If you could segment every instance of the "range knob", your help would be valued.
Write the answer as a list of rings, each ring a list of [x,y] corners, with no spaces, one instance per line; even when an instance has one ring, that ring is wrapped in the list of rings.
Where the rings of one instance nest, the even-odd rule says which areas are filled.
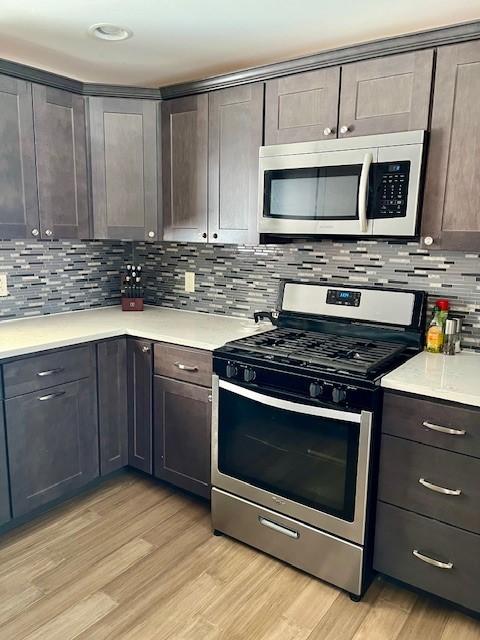
[[[255,371],[251,368],[247,367],[244,370],[243,376],[245,382],[251,382],[255,379],[256,375]]]
[[[309,391],[310,397],[315,398],[320,397],[323,393],[323,388],[320,384],[319,382],[311,382],[309,386]]]
[[[228,362],[226,366],[226,374],[227,378],[233,378],[237,375],[238,371],[237,367],[232,363]]]
[[[343,389],[338,387],[334,387],[332,391],[332,400],[337,404],[339,404],[345,401],[346,397],[346,391]]]

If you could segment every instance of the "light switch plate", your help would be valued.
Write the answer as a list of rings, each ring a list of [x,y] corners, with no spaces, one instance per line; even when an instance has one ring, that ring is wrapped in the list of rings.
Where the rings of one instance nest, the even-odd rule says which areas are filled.
[[[7,274],[0,274],[0,297],[4,297],[9,295],[8,293]]]
[[[195,292],[195,273],[193,272],[185,272],[185,292],[191,293]]]

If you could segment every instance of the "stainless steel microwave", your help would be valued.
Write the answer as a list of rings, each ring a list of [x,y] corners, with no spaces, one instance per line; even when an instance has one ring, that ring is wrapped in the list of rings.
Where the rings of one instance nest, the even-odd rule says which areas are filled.
[[[314,142],[267,146],[259,148],[259,204],[258,229],[260,234],[285,235],[330,235],[414,237],[417,233],[425,140],[425,131],[403,132]]]

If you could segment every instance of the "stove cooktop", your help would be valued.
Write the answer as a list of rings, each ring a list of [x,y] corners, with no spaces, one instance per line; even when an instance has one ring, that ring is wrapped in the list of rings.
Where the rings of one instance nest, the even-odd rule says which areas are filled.
[[[369,378],[387,370],[390,365],[406,351],[404,344],[365,339],[358,337],[287,328],[280,328],[228,343],[221,350],[224,355],[232,358],[251,357],[286,367],[305,367],[310,370],[343,372]]]

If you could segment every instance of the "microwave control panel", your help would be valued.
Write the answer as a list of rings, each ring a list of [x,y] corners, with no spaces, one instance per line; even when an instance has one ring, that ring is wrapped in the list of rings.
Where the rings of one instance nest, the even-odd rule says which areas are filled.
[[[373,205],[370,209],[372,218],[406,217],[407,208],[407,202],[410,166],[410,161],[401,161],[397,162],[392,162],[378,163],[374,165],[373,185],[374,199]]]

